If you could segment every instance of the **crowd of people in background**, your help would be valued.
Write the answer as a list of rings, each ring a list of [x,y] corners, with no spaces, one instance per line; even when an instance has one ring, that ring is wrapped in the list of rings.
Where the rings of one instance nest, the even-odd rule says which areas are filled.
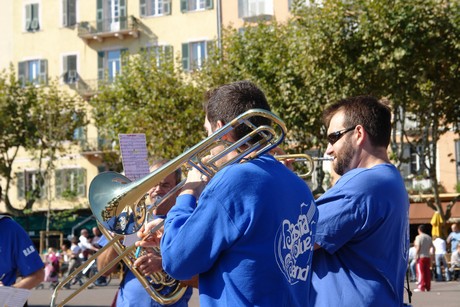
[[[49,247],[47,251],[42,257],[45,264],[45,276],[43,281],[49,283],[49,288],[55,288],[59,281],[59,277],[66,277],[86,261],[90,255],[98,251],[100,247],[98,243],[101,237],[101,231],[96,227],[92,227],[92,237],[86,228],[81,229],[79,237],[75,236],[71,236],[69,240],[64,241],[59,250],[53,247]],[[68,289],[73,285],[78,284],[81,286],[83,282],[80,275],[75,277],[71,284],[66,284],[64,287]],[[44,287],[43,283],[36,287]]]
[[[418,226],[418,234],[415,239],[413,244],[409,250],[408,268],[408,272],[411,282],[417,282],[417,288],[413,291],[418,292],[430,291],[431,287],[431,281],[434,277],[434,281],[448,281],[460,279],[460,244],[458,244],[460,240],[460,229],[458,223],[451,224],[451,231],[445,240],[441,237],[436,235],[430,236],[429,231],[429,226],[425,224]]]

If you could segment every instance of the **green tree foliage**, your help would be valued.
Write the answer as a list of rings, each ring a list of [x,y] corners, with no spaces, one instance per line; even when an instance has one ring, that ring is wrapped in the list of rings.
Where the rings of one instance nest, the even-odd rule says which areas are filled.
[[[299,41],[301,34],[290,24],[284,24],[275,21],[268,23],[259,23],[257,27],[248,25],[241,32],[231,28],[225,28],[221,52],[215,54],[198,74],[197,79],[204,83],[203,88],[215,87],[222,84],[244,79],[253,81],[263,89],[274,112],[284,120],[289,130],[288,141],[289,145],[285,149],[289,151],[298,152],[320,145],[317,138],[322,127],[320,120],[320,115],[322,102],[318,100],[307,79],[302,68],[306,64],[301,62],[303,58],[299,54],[305,49]]]
[[[90,102],[93,107],[93,115],[101,135],[108,139],[117,141],[119,133],[146,133],[148,150],[152,157],[160,158],[173,158],[180,154],[188,147],[192,146],[203,138],[203,121],[204,115],[201,108],[203,93],[180,71],[175,69],[173,61],[168,59],[167,55],[161,54],[161,61],[147,53],[129,57],[122,67],[122,73],[113,83],[106,86]]]
[[[5,203],[7,211],[15,215],[22,215],[24,210],[29,212],[35,201],[43,191],[40,191],[44,181],[53,169],[54,163],[58,154],[64,153],[73,139],[73,135],[75,128],[86,126],[86,113],[82,100],[59,91],[57,83],[51,83],[48,87],[21,86],[17,80],[13,68],[8,72],[3,71],[0,75],[0,132],[0,175],[5,182],[2,181],[2,198]],[[12,203],[8,196],[11,184],[14,179],[13,165],[21,147],[25,149],[36,159],[40,172],[38,172],[36,188],[26,192],[26,205],[21,207]]]
[[[411,1],[395,0],[370,1],[360,0],[352,1],[330,0],[323,2],[322,6],[301,7],[297,12],[297,23],[302,27],[309,43],[308,54],[313,70],[310,75],[325,86],[328,91],[335,91],[339,97],[361,94],[371,94],[381,98],[386,97],[393,105],[395,126],[392,145],[395,159],[404,160],[402,145],[407,144],[418,153],[421,161],[427,161],[419,171],[431,179],[435,196],[432,208],[441,212],[444,220],[449,218],[450,212],[444,212],[438,199],[437,164],[437,143],[441,135],[450,129],[459,130],[458,122],[460,115],[460,90],[458,86],[460,75],[460,54],[459,1],[435,0],[415,0]],[[416,123],[416,128],[407,130],[405,124],[408,118]]]

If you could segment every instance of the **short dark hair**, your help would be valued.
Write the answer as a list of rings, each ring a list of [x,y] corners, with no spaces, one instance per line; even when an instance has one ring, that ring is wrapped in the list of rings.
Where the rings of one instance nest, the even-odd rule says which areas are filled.
[[[329,126],[331,118],[338,112],[344,110],[345,120],[344,124],[346,129],[361,124],[369,135],[370,143],[374,146],[379,146],[388,147],[391,136],[391,110],[388,105],[371,96],[358,96],[344,99],[343,99],[327,107],[323,113],[323,120],[326,126]]]
[[[424,224],[422,224],[418,226],[418,228],[422,233],[429,234],[429,232],[428,225]]]
[[[262,90],[253,83],[245,80],[223,85],[209,91],[205,95],[204,109],[208,120],[213,127],[219,120],[226,124],[230,122],[241,114],[251,109],[258,108],[270,111],[270,107],[268,103],[265,95]],[[233,137],[238,140],[249,133],[249,128],[242,125],[234,129]],[[260,117],[255,117],[250,120],[255,126],[270,125],[270,121],[268,119]]]

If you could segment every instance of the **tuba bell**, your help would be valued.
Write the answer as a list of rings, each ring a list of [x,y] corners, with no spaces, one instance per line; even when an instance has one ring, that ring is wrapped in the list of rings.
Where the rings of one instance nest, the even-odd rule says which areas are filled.
[[[97,175],[91,182],[88,195],[91,210],[101,228],[101,232],[108,238],[112,239],[103,249],[88,259],[89,262],[95,259],[106,247],[113,246],[118,256],[79,289],[64,300],[57,306],[62,306],[120,261],[124,262],[133,273],[153,299],[162,304],[172,304],[178,301],[186,291],[186,287],[178,281],[171,283],[171,278],[164,271],[148,278],[144,276],[133,266],[134,252],[135,246],[126,247],[120,243],[121,238],[125,235],[134,233],[139,230],[157,205],[151,206],[146,205],[146,195],[150,188],[158,184],[167,176],[182,167],[193,167],[197,169],[204,175],[210,178],[221,169],[228,165],[241,162],[243,158],[251,154],[254,157],[267,153],[282,142],[286,134],[286,127],[283,121],[271,112],[261,109],[252,109],[240,115],[205,139],[143,178],[132,183],[127,177],[115,172],[105,172]],[[243,137],[234,143],[225,142],[222,138],[238,128],[244,127],[250,131]],[[170,294],[164,295],[149,282],[160,283],[164,281],[169,286],[173,285],[174,289]],[[51,306],[53,307],[59,290],[73,279],[74,273],[65,279],[55,288],[52,298]],[[257,126],[251,122],[255,118],[264,118],[272,124]],[[219,145],[223,150],[205,161],[204,157],[209,155],[210,151]],[[182,187],[185,181],[183,181],[164,197],[159,204]],[[237,153],[232,159],[228,159],[227,155],[232,152]],[[80,272],[85,268],[81,267],[74,272]],[[110,231],[116,235],[111,236]]]

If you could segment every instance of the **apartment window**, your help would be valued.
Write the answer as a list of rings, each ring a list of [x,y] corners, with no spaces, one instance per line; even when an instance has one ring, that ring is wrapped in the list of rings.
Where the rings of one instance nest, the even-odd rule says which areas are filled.
[[[196,11],[209,9],[213,9],[213,1],[211,0],[181,0],[181,11],[183,12],[192,11]]]
[[[212,48],[212,41],[200,41],[198,42],[194,42],[186,43],[182,44],[182,62],[184,70],[192,70],[200,68],[203,64],[208,54],[209,49]]]
[[[62,6],[63,10],[62,14],[63,18],[62,23],[63,21],[63,26],[68,27],[72,26],[76,24],[76,0],[62,0]]]
[[[157,16],[170,15],[171,13],[171,0],[140,0],[140,16],[144,17],[147,16]]]
[[[84,126],[82,126],[77,128],[76,128],[73,133],[73,140],[78,141],[85,141],[86,139],[86,130]],[[77,116],[75,113],[72,117],[73,121],[75,121],[77,120]]]
[[[38,195],[36,195],[36,198],[41,199],[45,199],[47,195],[46,191],[47,189],[46,183],[42,172],[41,176],[38,171],[26,171],[22,172],[16,172],[17,186],[17,195],[18,199],[28,199],[31,197],[31,193],[39,187],[38,191]]]
[[[111,84],[120,73],[121,73],[123,57],[127,49],[120,49],[118,50],[102,51],[98,52],[98,80],[107,80]]]
[[[22,86],[29,84],[36,85],[43,84],[47,84],[47,60],[31,60],[18,63],[18,79]]]
[[[63,198],[82,197],[86,196],[86,170],[82,168],[69,168],[65,169],[60,169],[55,171],[55,185],[56,187],[55,192],[57,198]]]
[[[32,32],[38,31],[40,29],[39,16],[39,6],[38,2],[33,4],[27,4],[25,7],[26,18],[25,23],[25,31]]]
[[[163,63],[167,61],[169,62],[174,60],[173,57],[173,46],[169,45],[158,45],[156,46],[150,46],[141,49],[141,52],[145,53],[148,59],[152,60],[155,59],[158,68],[159,67],[160,67],[162,63]]]
[[[127,28],[127,11],[126,0],[97,0],[96,16],[97,22],[97,28],[98,32],[115,32]]]
[[[68,55],[63,57],[63,78],[65,83],[68,84],[73,84],[77,82],[78,81],[77,64],[77,55]]]
[[[238,14],[239,18],[251,20],[251,18],[268,18],[274,15],[273,5],[273,0],[238,0]]]

